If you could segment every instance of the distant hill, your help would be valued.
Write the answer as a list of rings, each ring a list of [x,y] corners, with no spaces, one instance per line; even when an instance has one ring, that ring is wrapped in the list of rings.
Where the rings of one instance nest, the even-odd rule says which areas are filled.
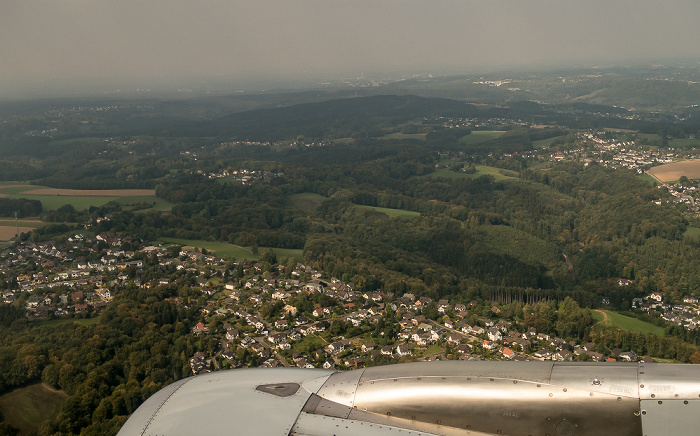
[[[329,100],[317,103],[308,103],[273,109],[261,109],[237,113],[209,121],[181,125],[177,128],[183,134],[187,133],[199,136],[225,136],[243,140],[248,139],[262,141],[286,139],[300,135],[311,138],[330,137],[343,137],[359,131],[368,131],[422,117],[471,117],[482,113],[475,106],[460,101],[442,98],[429,98],[414,96],[381,95],[376,96]]]

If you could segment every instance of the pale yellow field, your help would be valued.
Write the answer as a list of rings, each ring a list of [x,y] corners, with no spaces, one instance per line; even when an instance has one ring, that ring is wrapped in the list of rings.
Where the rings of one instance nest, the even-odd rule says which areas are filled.
[[[677,181],[680,177],[684,175],[690,179],[700,179],[700,159],[695,160],[691,160],[672,163],[655,167],[647,171],[647,173],[655,177],[663,182]]]
[[[8,241],[15,237],[16,233],[16,226],[0,226],[0,241]],[[32,231],[35,228],[29,227],[19,227],[19,232],[24,233]]]

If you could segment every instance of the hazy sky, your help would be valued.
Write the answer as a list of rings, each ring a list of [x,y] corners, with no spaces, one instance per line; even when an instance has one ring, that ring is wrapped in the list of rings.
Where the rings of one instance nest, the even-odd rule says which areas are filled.
[[[700,0],[287,0],[0,0],[0,96],[24,90],[61,90],[80,83],[128,84],[137,87],[156,78],[164,83],[186,83],[188,78],[214,76],[237,80],[312,77],[352,77],[361,73],[475,71],[497,67],[569,65],[639,61],[657,62],[679,57],[700,58]]]

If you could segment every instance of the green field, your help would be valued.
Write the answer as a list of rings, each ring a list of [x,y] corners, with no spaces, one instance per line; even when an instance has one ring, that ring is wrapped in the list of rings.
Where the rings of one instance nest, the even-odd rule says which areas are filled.
[[[497,168],[493,168],[483,165],[476,165],[476,172],[472,174],[469,174],[461,172],[452,172],[447,168],[442,168],[428,174],[415,177],[441,177],[450,179],[469,178],[477,178],[484,175],[491,175],[497,180],[504,180],[518,176],[513,171]]]
[[[301,210],[308,213],[312,213],[316,211],[323,201],[325,201],[327,198],[321,195],[313,193],[308,192],[306,193],[294,194],[289,197],[289,202],[291,207]]]
[[[28,434],[37,431],[41,423],[55,419],[59,412],[63,402],[67,397],[66,393],[53,391],[46,388],[41,384],[36,384],[25,387],[16,389],[0,396],[0,410],[4,416],[6,422],[21,430],[21,434]]]
[[[0,193],[7,195],[12,198],[13,195],[28,191],[45,188],[46,187],[40,186],[35,186],[21,185],[19,186],[0,186]],[[6,182],[1,182],[4,183]]]
[[[43,195],[31,195],[13,194],[7,196],[10,198],[22,198],[30,200],[39,200],[42,204],[43,210],[55,210],[62,206],[70,204],[77,210],[82,210],[90,208],[92,206],[101,206],[112,200],[119,198],[117,197],[79,196]]]
[[[110,200],[121,205],[124,210],[132,210],[136,209],[136,213],[142,213],[150,211],[159,211],[171,209],[173,204],[165,200],[154,195],[150,196],[140,196],[118,197],[114,197]],[[154,205],[148,208],[142,209],[138,209],[138,203],[147,203],[149,204],[154,203]]]
[[[427,140],[426,139],[427,134],[423,133],[415,134],[409,134],[398,132],[390,134],[381,137],[381,139],[413,139],[423,141]]]
[[[563,137],[564,136],[558,136],[556,137],[534,141],[532,143],[532,147],[535,149],[540,149],[545,147],[549,147],[554,141]]]
[[[250,249],[232,244],[221,242],[216,242],[200,240],[193,240],[174,238],[161,238],[160,241],[185,246],[191,246],[199,248],[203,248],[213,253],[217,256],[223,258],[234,258],[240,260],[257,260],[258,256],[254,255]]]
[[[684,232],[684,236],[699,237],[700,237],[700,228],[694,227],[687,227],[686,231]]]
[[[658,182],[655,178],[648,174],[642,174],[637,176],[638,178],[647,182],[651,185],[659,184],[658,183]]]
[[[663,328],[631,317],[625,316],[615,312],[608,311],[594,310],[591,313],[596,322],[605,324],[625,330],[634,332],[647,333],[652,333],[661,336],[665,333]],[[608,320],[606,324],[605,318],[605,314],[607,314]]]
[[[359,207],[365,208],[372,209],[378,212],[383,213],[387,215],[392,217],[396,217],[406,219],[413,219],[421,214],[418,212],[396,209],[377,207],[360,205]]]
[[[40,321],[33,322],[31,326],[38,327],[42,327],[46,326],[53,327],[66,324],[76,323],[85,326],[94,325],[99,323],[99,317],[95,317],[93,318],[83,318],[75,319],[71,318],[67,319],[59,319]]]
[[[506,131],[472,131],[471,134],[465,136],[459,139],[459,144],[469,145],[476,144],[494,139],[500,137]]]
[[[440,354],[445,352],[445,348],[440,346],[439,344],[432,344],[422,353],[420,354],[427,355]]]
[[[40,222],[26,221],[19,221],[19,227],[26,227],[37,228],[45,226],[51,223]],[[4,220],[0,219],[0,226],[15,227],[16,225],[15,220]]]
[[[90,208],[92,206],[101,206],[111,201],[118,203],[126,210],[134,210],[136,203],[156,203],[148,208],[139,210],[139,212],[144,212],[150,210],[165,210],[171,208],[172,204],[154,195],[136,196],[95,196],[73,195],[34,195],[30,193],[26,194],[24,192],[49,188],[44,186],[29,186],[27,185],[15,186],[5,182],[0,182],[0,194],[6,195],[7,198],[20,199],[37,200],[41,202],[44,210],[55,210],[64,205],[71,204],[77,210],[82,210]]]
[[[695,138],[693,139],[675,139],[668,141],[669,147],[679,148],[683,148],[700,147],[700,139]]]
[[[270,249],[274,251],[278,258],[284,257],[297,259],[299,261],[303,261],[303,250],[299,249],[291,249],[272,247],[258,247],[258,256],[254,255],[252,251],[252,247],[244,247],[222,242],[216,242],[200,240],[193,240],[174,238],[160,238],[159,241],[184,246],[191,246],[201,249],[203,248],[217,256],[226,259],[249,260],[258,260],[260,255],[262,255],[266,250]]]

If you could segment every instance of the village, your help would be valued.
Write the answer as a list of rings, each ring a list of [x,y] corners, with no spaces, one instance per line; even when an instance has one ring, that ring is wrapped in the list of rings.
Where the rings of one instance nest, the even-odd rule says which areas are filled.
[[[225,260],[193,247],[144,245],[134,238],[102,234],[92,237],[76,233],[62,243],[20,243],[1,252],[0,271],[11,285],[2,295],[3,304],[23,305],[30,323],[50,320],[93,319],[127,286],[149,289],[169,286],[178,290],[179,296],[172,299],[173,304],[197,307],[200,312],[200,321],[191,328],[190,334],[215,346],[199,351],[189,359],[192,373],[247,366],[279,366],[316,367],[345,369],[401,361],[446,359],[635,361],[641,358],[631,351],[613,350],[604,354],[591,343],[578,343],[549,335],[501,317],[498,305],[490,302],[451,302],[406,294],[399,296],[384,292],[357,292],[352,285],[292,260],[284,264],[255,261]],[[697,328],[698,301],[690,298],[681,305],[668,307],[653,295],[644,300],[635,300],[635,307],[648,311],[662,311],[664,319],[690,329]]]

